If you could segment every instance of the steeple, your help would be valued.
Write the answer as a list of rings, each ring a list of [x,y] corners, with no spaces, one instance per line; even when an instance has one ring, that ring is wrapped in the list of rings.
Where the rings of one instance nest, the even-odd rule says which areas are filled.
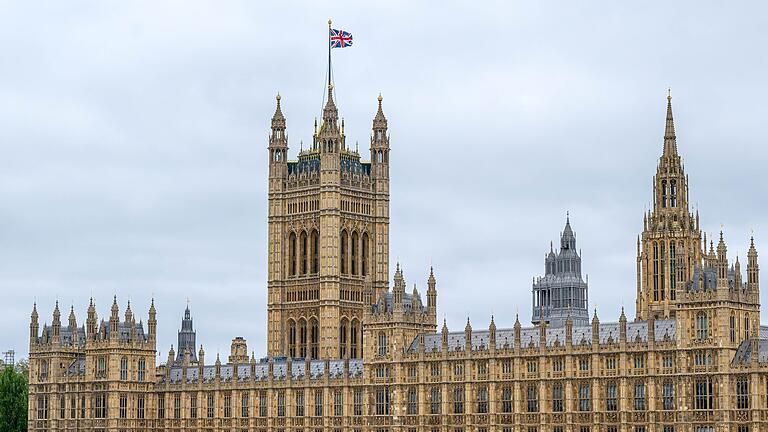
[[[74,331],[75,331],[77,327],[76,318],[74,311],[74,307],[72,305],[70,312],[68,320],[69,326],[70,331],[72,331],[74,336]]]
[[[92,297],[91,297],[87,311],[86,329],[87,331],[87,339],[92,340],[96,339],[97,329],[97,316],[94,303]]]
[[[271,132],[269,139],[268,151],[269,151],[270,178],[281,178],[287,176],[287,158],[288,144],[286,132],[286,121],[281,109],[281,97],[279,93],[276,96],[276,109],[271,121]],[[275,186],[271,184],[271,189]]]
[[[382,105],[383,98],[380,93],[377,99],[378,101],[378,110],[373,120],[370,150],[371,152],[371,162],[373,170],[372,175],[377,178],[387,179],[389,173],[388,169],[389,157],[389,137],[387,132],[388,124],[383,112]]]
[[[53,336],[54,342],[57,342],[60,335],[61,323],[60,318],[61,316],[58,303],[58,299],[55,304],[55,308],[53,312],[53,317],[52,326]]]
[[[178,333],[178,352],[176,362],[182,362],[184,353],[188,351],[192,361],[197,361],[195,352],[196,342],[196,333],[193,328],[193,321],[191,317],[191,313],[189,309],[189,305],[187,305],[182,322],[180,331]]]
[[[433,272],[433,268],[434,267],[430,266],[430,274],[427,283],[428,287],[427,292],[427,305],[428,313],[432,316],[436,316],[436,299],[437,295],[436,288],[436,280]]]
[[[31,314],[30,331],[30,344],[37,343],[37,339],[39,330],[39,316],[36,307],[36,302],[33,305],[33,310]]]
[[[664,143],[663,156],[678,156],[674,123],[672,109],[671,98],[671,89],[668,89],[667,102],[668,100],[667,107],[664,137]]]
[[[747,255],[748,258],[747,263],[747,289],[754,293],[759,294],[759,268],[757,259],[758,255],[754,243],[754,237],[751,237],[750,242],[750,246]]]
[[[567,213],[566,222],[561,238],[561,249],[568,250],[575,250],[576,246],[576,241],[574,233],[570,224],[569,213]]]
[[[338,111],[333,98],[333,85],[329,83],[328,88],[327,99],[323,111],[321,129],[321,134],[323,131],[332,132],[338,132]]]
[[[156,334],[157,321],[156,320],[156,310],[154,304],[154,299],[151,299],[151,305],[149,310],[148,329],[148,340],[153,343],[155,342]]]

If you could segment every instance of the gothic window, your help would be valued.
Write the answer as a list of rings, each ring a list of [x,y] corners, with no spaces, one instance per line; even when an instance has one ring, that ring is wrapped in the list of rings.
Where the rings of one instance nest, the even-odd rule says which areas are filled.
[[[644,411],[646,406],[645,399],[645,384],[642,382],[637,382],[634,387],[634,409],[637,411]]]
[[[146,361],[143,357],[138,360],[138,371],[137,378],[139,382],[143,382],[145,380],[146,366]]]
[[[296,275],[296,237],[295,233],[291,233],[289,237],[289,274],[292,276]]]
[[[307,354],[307,322],[302,318],[299,322],[299,357],[305,358]]]
[[[667,184],[666,180],[663,180],[661,184],[662,193],[661,200],[661,204],[663,208],[667,207]]]
[[[343,408],[344,404],[343,399],[343,394],[341,390],[334,390],[333,403],[334,416],[343,416]]]
[[[243,391],[241,397],[241,417],[244,418],[248,418],[249,416],[249,394],[247,391]]]
[[[578,399],[579,406],[579,411],[585,412],[591,410],[590,385],[585,383],[579,385],[578,392],[579,401]]]
[[[311,350],[310,355],[311,353],[311,359],[315,359],[319,358],[319,349],[318,345],[319,341],[319,328],[317,319],[313,318],[311,321]]]
[[[477,394],[477,413],[482,414],[488,414],[488,388],[483,386],[478,389]]]
[[[389,415],[389,392],[387,388],[378,388],[376,391],[376,415]]]
[[[561,383],[554,383],[552,389],[552,412],[563,412],[563,387]]]
[[[128,360],[126,357],[122,357],[120,361],[120,380],[125,382],[128,378]]]
[[[527,388],[526,394],[527,402],[527,412],[538,412],[538,392],[536,384],[530,384]]]
[[[260,391],[259,396],[259,417],[267,417],[268,408],[267,395],[266,391]]]
[[[303,417],[305,408],[304,399],[304,390],[295,390],[295,417]]]
[[[308,270],[308,244],[307,233],[303,230],[300,235],[301,259],[301,274],[307,274]]]
[[[705,312],[699,312],[696,317],[696,338],[700,341],[706,340],[708,337],[708,318]]]
[[[279,390],[277,393],[277,416],[280,417],[284,417],[285,415],[285,394],[284,390]]]
[[[232,407],[231,394],[227,393],[224,395],[223,402],[223,413],[225,418],[230,418],[232,415]]]
[[[671,180],[670,185],[670,207],[676,207],[677,201],[676,193],[677,194],[676,180]]]
[[[350,358],[358,358],[358,320],[353,319],[351,323],[350,340],[351,340],[350,349]]]
[[[380,332],[378,336],[378,355],[384,357],[382,356],[386,356],[387,352],[387,337],[385,333],[384,332]]]
[[[137,419],[144,419],[145,417],[145,397],[143,394],[139,394],[137,397],[136,414]]]
[[[39,377],[42,382],[48,378],[49,365],[48,360],[41,360],[39,366]]]
[[[319,235],[317,230],[312,230],[311,236],[312,258],[312,273],[319,273]]]
[[[351,254],[351,275],[358,275],[358,236],[357,232],[353,232],[351,239],[351,246],[350,250]]]
[[[181,394],[179,393],[175,393],[174,396],[174,415],[173,413],[174,419],[180,419],[181,417]]]
[[[673,294],[676,288],[676,247],[673,240],[669,247],[669,264],[670,286],[670,299],[674,299]]]
[[[729,322],[730,338],[731,343],[735,343],[736,341],[736,319],[735,315],[731,314]]]
[[[674,396],[675,398],[674,391],[674,384],[670,381],[665,381],[662,385],[662,408],[665,410],[674,410]]]
[[[658,302],[659,298],[659,266],[658,243],[653,241],[653,300]]]
[[[617,384],[614,382],[609,382],[606,386],[606,411],[618,411],[618,405],[617,401],[618,399]]]
[[[513,409],[512,397],[513,393],[513,389],[509,385],[501,388],[501,413],[511,413]]]
[[[212,391],[207,394],[207,399],[206,416],[210,419],[214,417],[215,409],[215,395]]]
[[[363,394],[362,389],[355,389],[353,395],[353,416],[362,416],[363,410]]]
[[[743,320],[744,326],[743,325],[744,331],[744,340],[748,339],[749,337],[749,318],[746,314]]]
[[[736,405],[737,409],[744,410],[749,410],[749,383],[748,378],[744,377],[739,377],[736,381]]]
[[[407,415],[418,415],[418,396],[417,392],[415,388],[409,388],[407,396]]]
[[[340,323],[339,330],[339,341],[340,345],[339,352],[339,358],[345,358],[347,352],[348,336],[347,332],[348,326],[348,322],[346,318],[343,318]]]
[[[292,358],[296,357],[296,323],[292,320],[288,320],[288,338],[289,356]]]
[[[95,401],[94,405],[95,409],[95,413],[94,417],[98,419],[102,419],[106,418],[107,410],[107,399],[105,393],[99,393],[94,396]],[[164,414],[164,398],[161,397],[158,401],[158,409],[163,411],[159,414]],[[158,417],[162,418],[160,415]]]
[[[366,276],[368,272],[369,248],[369,238],[367,233],[363,233],[361,243],[361,275]]]
[[[193,394],[194,395],[190,395],[190,418],[194,419],[198,417],[197,402],[197,395]]]
[[[666,242],[662,241],[660,244],[660,266],[659,264],[660,270],[660,297],[663,302],[665,298],[665,289],[666,291],[665,282],[665,250]]]
[[[340,245],[340,268],[341,274],[347,274],[347,244],[348,238],[346,230],[342,230],[341,234]]]
[[[314,391],[314,400],[315,404],[314,415],[317,417],[322,417],[323,415],[323,389],[319,389]]]
[[[454,414],[464,414],[464,387],[456,387],[453,391],[453,410]]]
[[[704,377],[696,380],[694,384],[694,409],[699,410],[710,410],[714,409],[714,401],[713,384],[710,377]]]
[[[36,395],[37,407],[37,420],[43,420],[48,419],[48,395],[46,394]]]

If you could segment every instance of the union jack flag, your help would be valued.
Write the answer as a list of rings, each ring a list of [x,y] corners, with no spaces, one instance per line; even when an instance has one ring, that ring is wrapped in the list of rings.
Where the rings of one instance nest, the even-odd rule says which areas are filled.
[[[352,45],[353,41],[352,33],[337,29],[330,29],[330,48],[344,48]]]

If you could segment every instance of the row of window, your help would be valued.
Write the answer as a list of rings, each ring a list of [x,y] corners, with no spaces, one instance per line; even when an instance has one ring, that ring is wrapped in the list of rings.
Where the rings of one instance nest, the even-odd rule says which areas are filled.
[[[254,413],[260,417],[268,416],[268,400],[266,391],[257,392],[258,406],[251,406],[251,392],[245,391],[239,394],[239,406],[233,404],[233,395],[237,396],[236,392],[223,392],[221,409],[224,418],[233,417],[234,409],[239,408],[239,417],[246,418],[251,416],[251,408],[255,409]],[[324,415],[324,389],[310,390],[293,390],[295,417],[302,417],[307,414],[306,409],[310,407],[312,416],[319,417]],[[693,384],[694,410],[715,410],[715,386],[709,377],[695,379]],[[217,408],[216,393],[210,392],[205,395],[205,406],[198,406],[198,394],[189,395],[187,408],[191,419],[202,415],[213,419]],[[59,399],[59,419],[70,418],[86,418],[86,396],[69,397],[69,406],[65,397]],[[119,418],[129,418],[129,408],[139,420],[145,418],[146,399],[144,394],[136,394],[134,406],[128,407],[128,394],[119,394]],[[159,397],[157,403],[157,418],[182,418],[182,393],[172,393],[171,398],[171,413],[166,413],[166,397]],[[593,410],[592,387],[590,383],[577,383],[574,411],[588,412]],[[447,390],[450,398],[449,406],[452,414],[465,414],[467,400],[464,386],[455,386]],[[630,402],[634,411],[645,411],[647,407],[647,391],[645,382],[635,382],[631,388]],[[540,412],[540,385],[530,384],[523,389],[525,411],[531,413]],[[735,381],[736,409],[745,410],[750,409],[749,388],[749,379],[741,377]],[[390,388],[378,386],[375,390],[375,415],[388,415],[390,411]],[[605,411],[618,411],[620,407],[618,383],[609,381],[604,387]],[[675,410],[676,385],[669,380],[661,383],[661,410]],[[500,413],[514,413],[513,386],[501,386],[498,395]],[[563,383],[554,383],[550,390],[550,403],[552,412],[565,412]],[[427,405],[430,415],[443,414],[442,391],[441,387],[432,387],[429,391]],[[92,400],[92,417],[98,419],[107,417],[108,409],[107,393],[95,393]],[[489,413],[489,387],[482,386],[477,389],[473,402],[475,412],[481,414]],[[49,419],[49,394],[36,395],[37,420]],[[407,415],[420,415],[417,389],[412,387],[407,390]],[[344,416],[344,394],[340,389],[332,392],[332,416]],[[353,415],[360,416],[363,412],[363,389],[354,389],[353,394]],[[286,390],[276,392],[277,417],[286,416]],[[307,406],[309,396],[312,405]]]
[[[96,378],[108,378],[108,365],[107,356],[97,356],[93,358],[95,375]],[[136,380],[140,382],[145,381],[147,367],[145,358],[140,358],[135,362]],[[48,359],[43,359],[38,362],[38,380],[43,381],[47,380],[49,376],[50,364]],[[129,378],[129,362],[127,357],[120,358],[119,375],[119,379],[126,382]]]

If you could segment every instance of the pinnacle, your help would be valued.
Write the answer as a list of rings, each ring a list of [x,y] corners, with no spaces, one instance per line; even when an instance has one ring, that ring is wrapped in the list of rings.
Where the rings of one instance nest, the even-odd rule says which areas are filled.
[[[671,90],[670,90],[667,97],[668,102],[667,107],[666,119],[664,137],[664,143],[663,156],[677,156],[677,150],[675,130],[672,110],[671,97]]]

